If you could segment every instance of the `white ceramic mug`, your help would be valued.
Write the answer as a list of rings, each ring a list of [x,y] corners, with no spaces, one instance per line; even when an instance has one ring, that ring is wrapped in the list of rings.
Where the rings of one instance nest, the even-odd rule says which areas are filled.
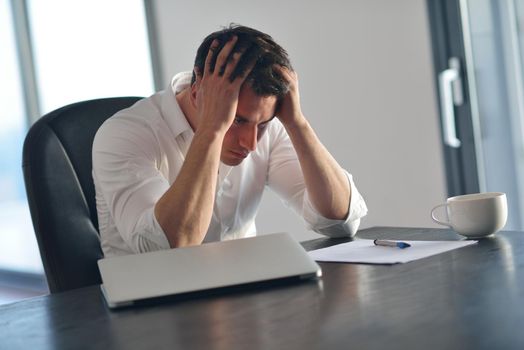
[[[508,214],[506,193],[497,192],[487,192],[457,196],[448,198],[446,203],[438,205],[431,210],[431,217],[436,223],[447,226],[451,228],[458,233],[469,238],[479,238],[491,235],[503,228],[506,223]],[[446,207],[447,211],[448,221],[443,221],[436,218],[435,214],[435,210],[441,207]]]

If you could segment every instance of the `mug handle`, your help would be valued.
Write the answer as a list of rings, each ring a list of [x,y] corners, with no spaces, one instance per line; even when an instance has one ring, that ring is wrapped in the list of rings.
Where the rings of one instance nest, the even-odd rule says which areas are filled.
[[[447,203],[443,203],[436,206],[431,210],[431,217],[433,221],[441,225],[451,227],[451,225],[449,222],[441,221],[435,217],[435,210],[441,207],[444,207],[448,205]]]

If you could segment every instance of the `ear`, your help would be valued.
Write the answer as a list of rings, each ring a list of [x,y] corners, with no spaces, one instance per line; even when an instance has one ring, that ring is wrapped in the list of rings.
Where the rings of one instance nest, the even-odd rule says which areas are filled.
[[[195,76],[195,80],[191,86],[190,94],[190,98],[192,105],[196,107],[197,99],[197,93],[202,79],[202,75],[200,73],[198,67],[195,66],[193,72]]]
[[[195,79],[194,80],[195,83],[200,83],[203,77],[202,71],[198,68],[200,67],[195,66],[193,70],[193,74]]]

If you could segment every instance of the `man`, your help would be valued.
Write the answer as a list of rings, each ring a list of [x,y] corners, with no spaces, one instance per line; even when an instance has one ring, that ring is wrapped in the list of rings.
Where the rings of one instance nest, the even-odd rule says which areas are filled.
[[[306,221],[310,229],[331,236],[354,235],[367,209],[353,182],[351,175],[341,168],[320,142],[301,111],[297,74],[293,71],[286,52],[268,35],[247,27],[233,26],[207,36],[198,50],[193,72],[176,74],[169,89],[155,94],[116,114],[103,124],[96,136],[93,147],[93,173],[102,246],[105,256],[119,255],[195,245],[205,242],[252,236],[256,234],[254,219],[265,187],[271,188]]]

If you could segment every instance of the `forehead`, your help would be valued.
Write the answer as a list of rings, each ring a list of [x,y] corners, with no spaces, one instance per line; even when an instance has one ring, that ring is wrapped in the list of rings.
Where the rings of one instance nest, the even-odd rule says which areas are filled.
[[[258,96],[248,84],[244,84],[241,88],[239,95],[239,99],[237,109],[237,116],[245,119],[251,122],[260,123],[270,120],[275,114],[277,103],[277,96]]]

